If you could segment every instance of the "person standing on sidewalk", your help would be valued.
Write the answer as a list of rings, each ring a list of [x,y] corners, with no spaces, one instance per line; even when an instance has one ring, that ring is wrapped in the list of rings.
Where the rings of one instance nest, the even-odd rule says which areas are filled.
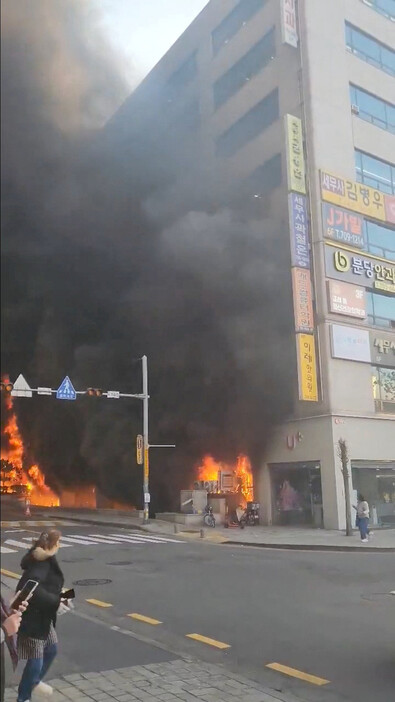
[[[19,658],[27,660],[18,690],[17,702],[30,702],[33,689],[45,696],[52,695],[53,688],[42,681],[57,654],[57,637],[55,629],[57,615],[69,610],[67,606],[61,599],[61,593],[64,582],[64,578],[56,557],[59,548],[60,532],[54,529],[43,532],[33,546],[22,559],[21,566],[24,572],[17,589],[21,589],[27,580],[31,579],[40,582],[29,603],[29,608],[22,614],[22,622],[18,633],[17,648]]]
[[[369,507],[368,503],[362,495],[359,495],[359,498],[357,506],[357,521],[362,543],[368,542],[369,528],[369,518],[370,514]]]
[[[5,686],[5,671],[4,648],[5,642],[8,648],[14,669],[16,669],[18,661],[15,638],[15,636],[21,624],[22,613],[26,610],[28,603],[24,602],[19,606],[18,610],[10,610],[1,594],[1,698],[1,702],[4,702]]]

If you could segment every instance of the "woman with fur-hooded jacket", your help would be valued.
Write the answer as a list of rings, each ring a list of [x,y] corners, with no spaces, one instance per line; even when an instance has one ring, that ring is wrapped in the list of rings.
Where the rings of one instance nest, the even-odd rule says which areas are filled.
[[[33,546],[22,559],[21,566],[24,572],[16,588],[20,591],[27,580],[36,580],[39,584],[33,594],[27,609],[23,614],[20,628],[18,633],[17,646],[19,658],[27,660],[18,690],[18,702],[29,702],[33,690],[46,696],[51,695],[53,691],[51,687],[42,681],[57,653],[57,637],[55,629],[57,613],[62,613],[65,605],[61,600],[61,594],[64,582],[64,578],[56,557],[59,548],[60,532],[55,529],[51,529],[42,533]]]

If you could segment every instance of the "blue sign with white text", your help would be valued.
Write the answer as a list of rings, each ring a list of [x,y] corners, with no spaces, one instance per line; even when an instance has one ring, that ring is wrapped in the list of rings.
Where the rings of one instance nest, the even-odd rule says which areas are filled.
[[[62,400],[76,400],[76,392],[68,376],[66,376],[59,387],[56,394],[56,398]]]
[[[292,192],[289,196],[289,208],[291,236],[291,244],[292,266],[309,269],[310,265],[309,240],[309,225],[307,209],[307,201],[305,196]]]

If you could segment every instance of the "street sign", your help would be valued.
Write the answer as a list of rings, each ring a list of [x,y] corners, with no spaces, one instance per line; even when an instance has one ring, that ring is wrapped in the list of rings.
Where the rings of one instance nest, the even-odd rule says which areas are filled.
[[[150,493],[144,493],[144,502],[148,504],[150,503]]]
[[[76,392],[68,376],[66,376],[59,387],[56,393],[56,398],[62,400],[76,400]]]
[[[142,435],[138,435],[136,441],[136,458],[138,466],[143,464],[143,437]]]
[[[107,392],[107,398],[110,399],[119,399],[120,395],[120,392],[118,391],[114,391],[110,390],[108,391]]]
[[[40,395],[45,395],[49,396],[52,395],[52,389],[47,387],[38,387],[37,390],[37,394]]]
[[[32,391],[30,387],[22,374],[20,374],[16,380],[13,385],[13,389],[10,394],[15,397],[32,397]]]

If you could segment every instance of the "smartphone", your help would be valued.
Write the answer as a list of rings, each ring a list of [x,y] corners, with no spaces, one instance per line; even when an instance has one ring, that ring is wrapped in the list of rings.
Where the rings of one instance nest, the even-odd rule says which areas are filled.
[[[69,588],[71,589],[66,590],[61,593],[61,598],[64,599],[74,599],[75,597],[75,592],[73,588]]]
[[[16,594],[16,595],[10,604],[11,609],[18,610],[19,606],[25,601],[29,601],[31,598],[35,590],[39,584],[39,581],[29,580],[23,586],[21,591]]]

